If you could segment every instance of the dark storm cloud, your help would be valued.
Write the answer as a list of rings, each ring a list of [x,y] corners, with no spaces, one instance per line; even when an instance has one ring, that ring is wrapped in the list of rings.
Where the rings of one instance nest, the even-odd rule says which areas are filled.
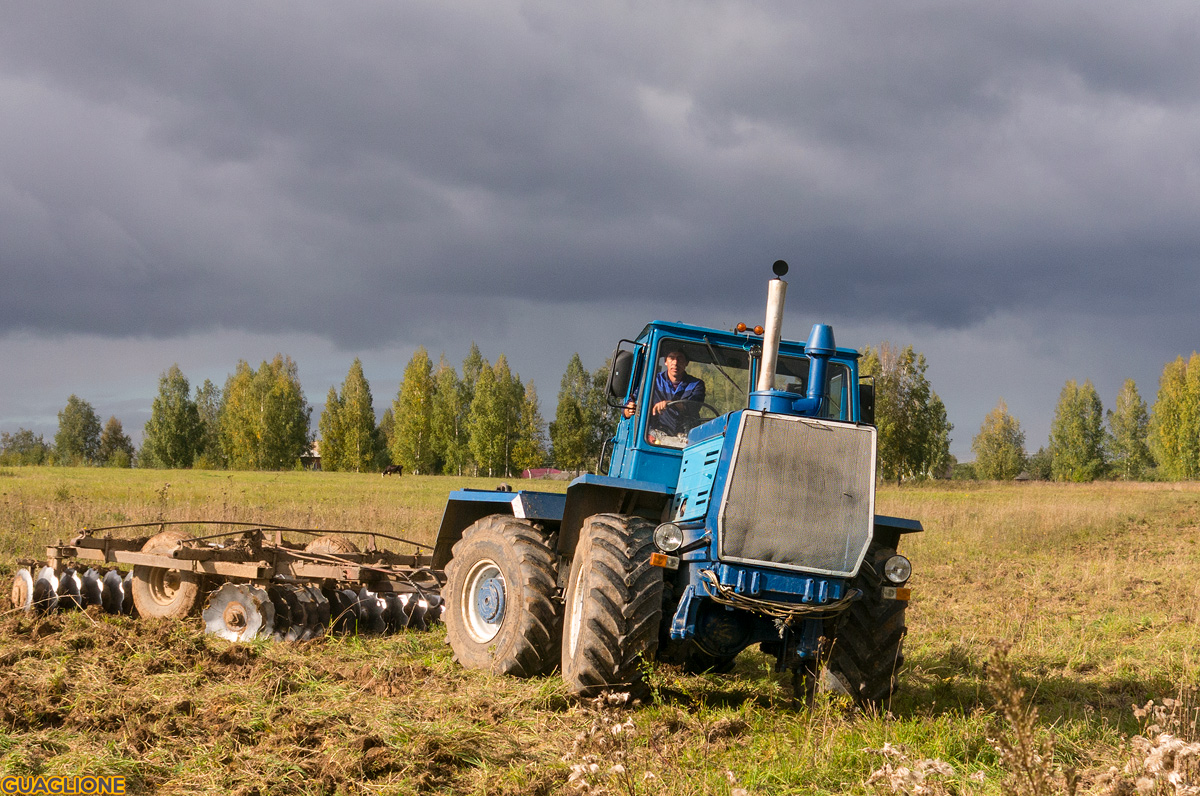
[[[205,4],[16,5],[0,30],[0,90],[15,122],[0,137],[0,328],[168,336],[205,328],[307,329],[352,346],[386,335],[403,336],[456,312],[480,319],[511,301],[601,303],[616,294],[668,290],[678,304],[701,309],[728,302],[758,305],[766,264],[785,255],[807,287],[792,293],[802,309],[955,329],[1001,313],[1120,313],[1197,334],[1191,306],[1198,289],[1199,12],[1186,3],[675,3],[669,4],[441,3]]]

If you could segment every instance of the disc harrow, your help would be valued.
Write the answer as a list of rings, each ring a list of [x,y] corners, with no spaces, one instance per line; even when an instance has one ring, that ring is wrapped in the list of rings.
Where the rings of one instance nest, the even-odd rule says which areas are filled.
[[[166,618],[200,614],[207,632],[231,641],[265,640],[304,641],[330,633],[382,634],[426,629],[439,621],[444,606],[439,592],[446,579],[441,571],[432,569],[428,546],[381,534],[343,531],[331,532],[260,524],[195,521],[124,525],[80,531],[72,541],[48,547],[45,566],[29,562],[16,573],[10,595],[13,608],[38,614],[85,609],[96,604],[104,613]],[[417,552],[407,555],[377,548],[378,538],[415,546]],[[193,537],[183,527],[212,529],[212,533]],[[153,533],[147,536],[113,535],[114,531]],[[355,536],[366,537],[363,550],[350,539]],[[297,537],[317,537],[305,542],[291,541]],[[95,564],[85,570],[80,562]]]

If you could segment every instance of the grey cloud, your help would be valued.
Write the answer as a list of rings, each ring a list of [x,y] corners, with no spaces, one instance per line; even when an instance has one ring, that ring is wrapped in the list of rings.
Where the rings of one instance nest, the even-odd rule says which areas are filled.
[[[641,8],[626,4],[314,4],[25,5],[10,9],[0,40],[0,67],[30,116],[0,140],[1,328],[167,336],[210,328],[311,330],[351,347],[387,334],[405,340],[450,313],[506,314],[513,301],[606,303],[615,296],[664,292],[696,309],[758,303],[759,275],[776,256],[790,259],[811,289],[794,292],[803,310],[961,329],[1003,312],[1106,309],[1197,330],[1186,297],[1197,293],[1197,12],[1191,4],[1001,3],[789,4],[702,3]]]

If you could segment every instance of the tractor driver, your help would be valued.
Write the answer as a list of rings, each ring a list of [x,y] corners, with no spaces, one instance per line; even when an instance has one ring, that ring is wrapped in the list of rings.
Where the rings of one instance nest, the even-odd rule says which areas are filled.
[[[651,439],[657,443],[660,437],[681,437],[698,424],[700,407],[705,402],[706,390],[704,381],[685,372],[690,360],[686,353],[678,349],[673,349],[665,355],[664,369],[655,375],[652,388],[649,427]],[[622,411],[625,418],[631,417],[635,411],[636,394]]]

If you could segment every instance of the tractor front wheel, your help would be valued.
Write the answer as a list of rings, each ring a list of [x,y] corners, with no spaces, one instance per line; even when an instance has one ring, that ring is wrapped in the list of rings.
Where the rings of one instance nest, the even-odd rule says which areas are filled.
[[[906,601],[882,598],[882,565],[895,551],[889,548],[877,548],[873,545],[850,587],[862,590],[862,598],[853,603],[836,619],[826,672],[827,686],[846,691],[860,705],[878,707],[892,695],[898,681],[897,675],[903,662],[902,643],[906,632],[905,617]]]
[[[561,633],[561,607],[556,598],[557,556],[544,537],[531,523],[510,516],[494,515],[479,520],[464,531],[462,539],[453,546],[453,557],[446,567],[446,610],[444,616],[448,639],[458,661],[464,666],[523,677],[549,673],[559,662]]]
[[[650,565],[654,525],[642,518],[611,514],[597,514],[585,520],[572,563],[566,595],[562,657],[562,676],[570,692],[582,696],[593,696],[604,690],[624,690],[637,699],[646,695],[641,662],[654,656],[658,646],[663,607],[663,569]]]

